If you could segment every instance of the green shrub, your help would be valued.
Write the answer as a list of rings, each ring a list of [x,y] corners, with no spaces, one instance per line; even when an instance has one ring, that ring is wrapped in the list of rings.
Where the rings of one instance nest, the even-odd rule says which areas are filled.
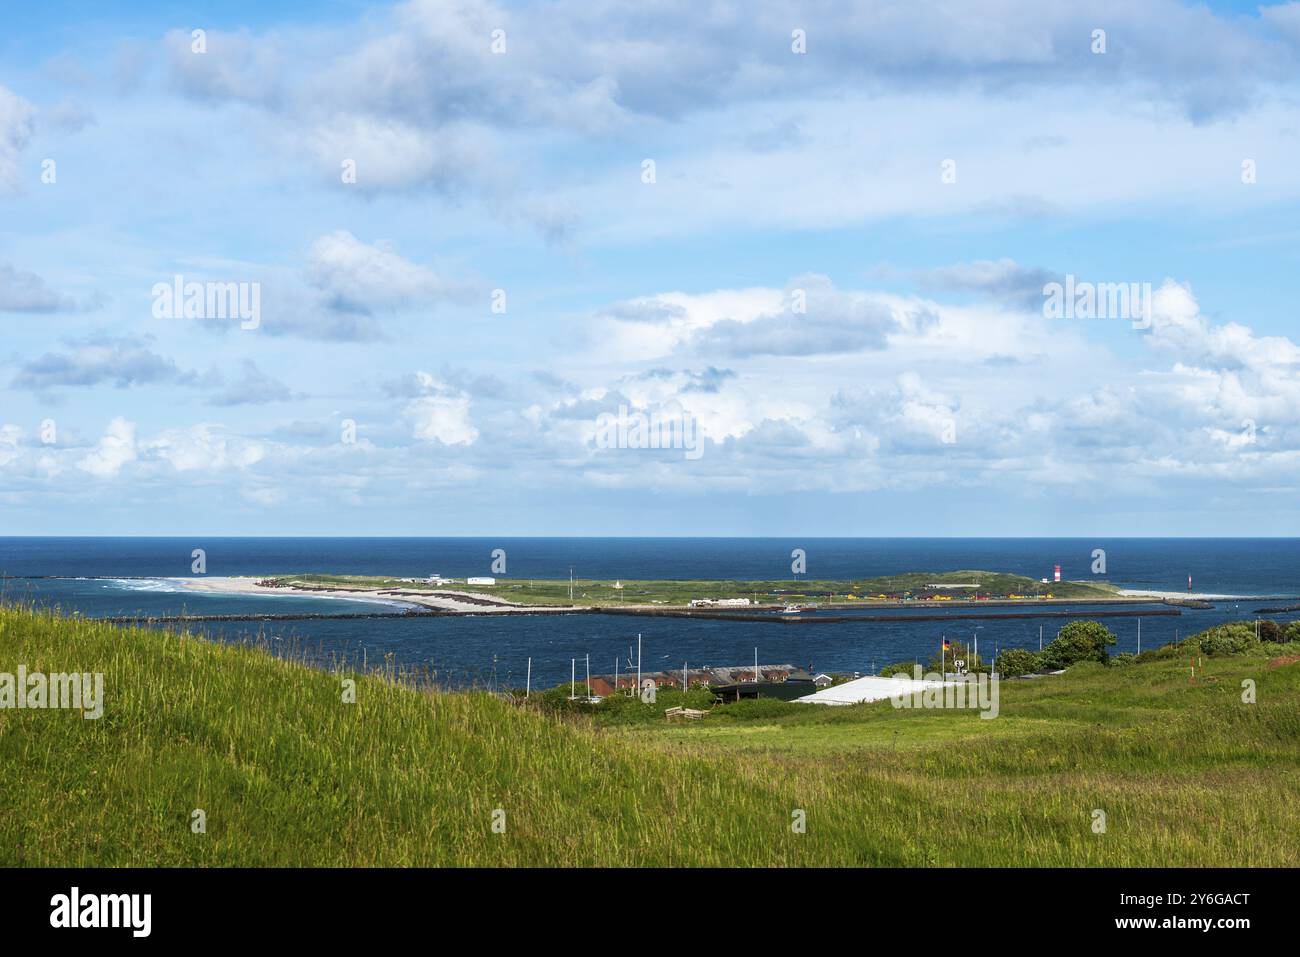
[[[1240,654],[1257,645],[1253,624],[1243,623],[1231,623],[1210,629],[1196,637],[1201,652],[1208,656]]]
[[[1137,656],[1132,653],[1121,653],[1111,657],[1110,661],[1112,665],[1119,666],[1126,666],[1134,664],[1137,660]]]
[[[1300,641],[1300,620],[1296,620],[1287,624],[1283,631],[1282,642],[1289,642]]]
[[[1000,675],[1009,676],[1016,676],[1033,673],[1041,669],[1040,657],[1038,653],[1025,649],[1009,649],[997,655],[996,664],[996,670]]]
[[[882,677],[890,677],[896,674],[902,674],[911,677],[913,673],[916,662],[910,661],[899,662],[885,666],[879,670],[878,675]]]
[[[1274,642],[1281,642],[1283,639],[1283,631],[1276,621],[1269,619],[1264,619],[1258,622],[1258,636],[1261,641]]]
[[[1157,648],[1144,650],[1140,654],[1136,655],[1134,660],[1138,663],[1146,663],[1167,660],[1197,653],[1198,647],[1196,638],[1187,638],[1176,644],[1171,643]]]
[[[1042,667],[1053,669],[1063,669],[1081,661],[1097,661],[1104,664],[1109,660],[1106,646],[1116,644],[1116,636],[1101,623],[1090,620],[1072,621],[1063,628],[1057,638],[1053,640],[1041,654]]]

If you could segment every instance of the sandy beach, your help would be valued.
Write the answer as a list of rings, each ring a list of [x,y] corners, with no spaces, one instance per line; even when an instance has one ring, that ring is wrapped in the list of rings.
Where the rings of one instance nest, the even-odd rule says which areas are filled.
[[[512,603],[494,596],[465,591],[444,591],[438,595],[412,595],[404,589],[396,590],[304,589],[291,587],[270,588],[258,584],[261,579],[254,577],[206,576],[202,578],[170,578],[162,579],[185,590],[217,594],[324,598],[388,604],[408,608],[428,608],[440,610],[494,614],[527,613],[539,610],[554,611],[556,606],[537,606]]]

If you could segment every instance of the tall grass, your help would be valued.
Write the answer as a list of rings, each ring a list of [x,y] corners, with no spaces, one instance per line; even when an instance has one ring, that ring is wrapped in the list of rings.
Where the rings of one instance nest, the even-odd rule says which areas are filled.
[[[211,643],[186,633],[130,629],[22,609],[0,609],[0,671],[103,672],[106,712],[97,722],[67,711],[0,710],[0,865],[464,865],[468,866],[970,864],[1222,865],[1300,863],[1297,775],[1300,771],[1300,686],[1296,666],[1268,670],[1259,657],[1220,663],[1220,680],[1190,687],[1182,664],[1170,661],[1003,686],[1002,719],[981,722],[974,713],[902,712],[883,706],[754,712],[752,722],[716,713],[687,728],[650,722],[601,728],[598,717],[555,714],[478,692],[449,693],[411,687],[380,674],[328,673],[251,648]],[[1237,673],[1257,679],[1259,703],[1241,704]],[[343,678],[356,679],[356,703],[344,703]],[[1093,833],[1093,809],[1106,811],[1106,832]],[[193,811],[206,815],[206,833],[192,832]],[[792,830],[796,810],[806,815],[806,833]],[[496,811],[504,811],[504,832],[492,828]],[[833,748],[801,747],[826,739]]]

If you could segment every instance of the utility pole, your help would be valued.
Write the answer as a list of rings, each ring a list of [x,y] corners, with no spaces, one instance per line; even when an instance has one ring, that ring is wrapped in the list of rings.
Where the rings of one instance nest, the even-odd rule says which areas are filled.
[[[530,697],[531,681],[531,657],[529,657],[527,667],[526,690],[526,698]]]

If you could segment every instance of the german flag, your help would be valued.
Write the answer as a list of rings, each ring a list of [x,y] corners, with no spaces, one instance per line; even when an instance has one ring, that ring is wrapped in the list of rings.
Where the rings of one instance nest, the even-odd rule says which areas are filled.
[[[951,644],[949,640],[945,639],[943,641],[943,650],[948,651],[946,650],[951,650]]]

